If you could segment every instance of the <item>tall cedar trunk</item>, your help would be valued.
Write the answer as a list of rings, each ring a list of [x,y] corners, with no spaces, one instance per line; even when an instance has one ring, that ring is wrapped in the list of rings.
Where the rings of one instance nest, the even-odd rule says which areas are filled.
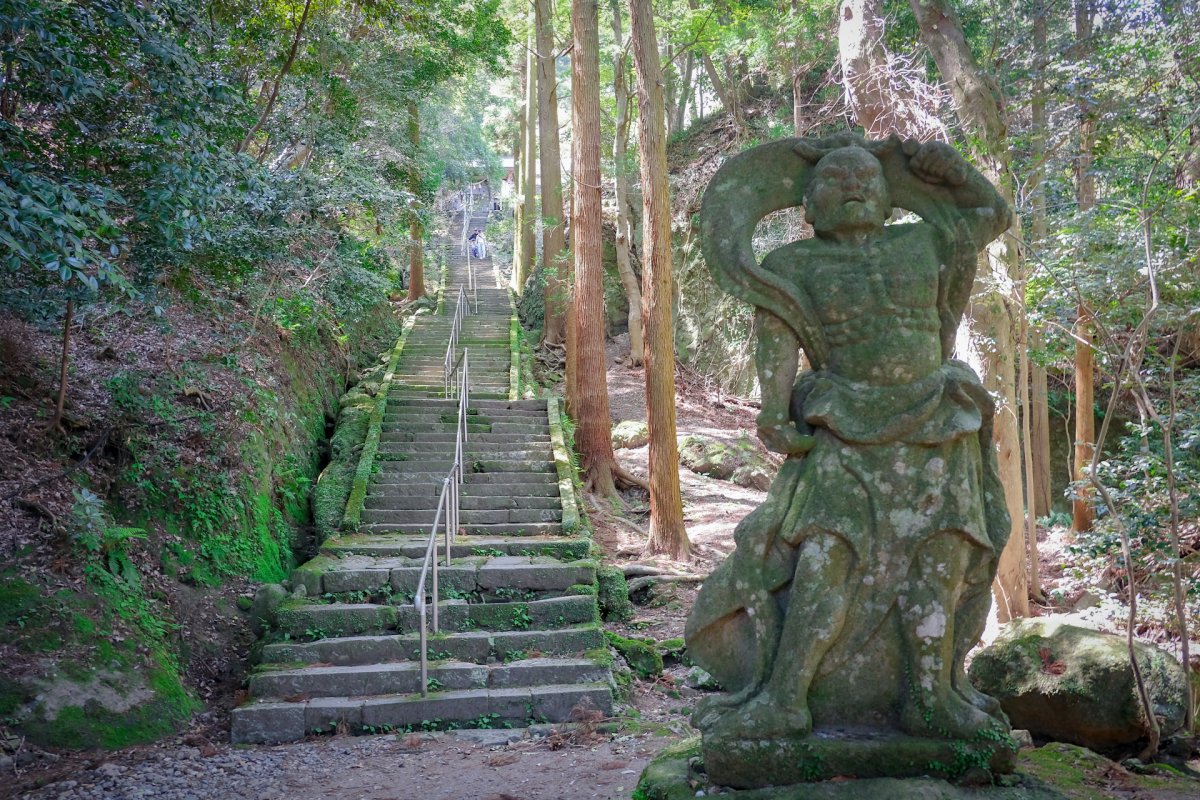
[[[673,136],[676,130],[674,126],[678,97],[680,88],[677,79],[677,73],[673,67],[676,56],[674,45],[668,41],[666,47],[666,62],[670,69],[664,70],[664,108],[668,137]]]
[[[616,45],[614,49],[614,92],[616,103],[616,114],[613,153],[615,169],[615,194],[617,209],[615,244],[618,273],[628,301],[628,323],[631,365],[638,366],[643,362],[642,300],[640,284],[632,265],[632,228],[629,202],[630,182],[626,167],[628,138],[630,128],[629,99],[627,80],[627,58],[621,23],[621,9],[619,0],[612,0],[612,28]],[[682,108],[686,103],[686,99],[680,102]]]
[[[543,229],[542,240],[542,254],[545,283],[545,318],[542,341],[556,346],[564,341],[566,319],[565,266],[566,250],[558,126],[557,82],[552,0],[534,0],[537,26],[538,114],[539,126],[542,212]]]
[[[420,172],[416,166],[420,145],[420,127],[419,108],[416,102],[409,102],[408,107],[408,118],[407,122],[409,143],[412,148],[414,166],[410,173],[410,190],[414,196],[410,222],[410,241],[409,264],[410,270],[409,301],[416,301],[425,295],[424,268],[424,230],[416,207],[417,197],[421,184]]]
[[[598,0],[573,0],[572,111],[574,184],[573,189],[575,289],[574,294],[577,360],[576,445],[580,454],[584,483],[589,490],[605,496],[616,496],[613,472],[616,465],[611,439],[611,420],[607,389],[603,284],[600,146]]]
[[[638,82],[639,140],[643,202],[643,310],[645,338],[645,365],[649,452],[651,520],[647,551],[682,559],[690,554],[690,545],[683,522],[676,437],[672,303],[673,298],[671,264],[671,212],[667,180],[662,74],[657,48],[651,0],[630,0],[632,41]]]
[[[246,151],[252,142],[254,137],[261,129],[269,117],[276,104],[283,80],[289,73],[298,54],[308,20],[313,0],[306,0],[301,17],[297,24],[288,54],[273,85],[268,100],[258,118],[237,146],[236,152],[241,153]]]
[[[524,217],[525,143],[527,138],[526,125],[527,114],[523,105],[518,110],[517,136],[514,145],[514,154],[512,207],[514,239],[513,244],[512,277],[512,288],[516,291],[517,275],[523,256],[524,238],[521,234],[524,229]],[[514,79],[518,93],[523,97],[526,93],[523,88],[527,73],[527,59],[532,56],[526,51],[520,55],[517,69]]]
[[[529,54],[526,60],[525,111],[523,123],[526,135],[524,143],[522,172],[523,176],[522,195],[523,204],[522,225],[518,232],[521,239],[521,258],[514,266],[513,289],[518,294],[523,293],[525,283],[531,272],[536,259],[535,224],[537,216],[536,207],[537,165],[537,81],[536,58],[532,55],[534,44],[531,10],[531,27],[527,39]]]
[[[1091,465],[1095,440],[1093,337],[1090,313],[1085,301],[1080,301],[1075,326],[1075,408],[1074,477],[1076,483],[1072,504],[1072,529],[1077,532],[1090,530],[1094,521],[1093,491],[1087,483],[1086,468]],[[1085,79],[1078,92],[1077,104],[1079,147],[1075,165],[1076,192],[1078,212],[1084,220],[1083,230],[1090,228],[1089,217],[1095,205],[1096,189],[1092,166],[1096,135],[1095,120],[1090,107],[1089,84]],[[1090,51],[1095,11],[1091,0],[1076,0],[1074,9],[1077,58]],[[1081,252],[1079,270],[1084,268],[1086,256]],[[1081,250],[1086,249],[1086,234],[1081,239]]]
[[[1045,184],[1045,163],[1047,152],[1046,84],[1044,74],[1044,66],[1047,52],[1046,37],[1046,0],[1039,0],[1034,10],[1033,37],[1035,68],[1031,101],[1031,130],[1033,167],[1029,180],[1031,215],[1030,245],[1035,252],[1043,246],[1047,233],[1047,214]],[[1032,489],[1034,512],[1037,517],[1048,516],[1052,508],[1048,389],[1046,367],[1035,362],[1031,364],[1030,433],[1030,447],[1032,451]],[[1033,351],[1040,351],[1043,346],[1041,331],[1035,326],[1031,326],[1029,347]]]
[[[980,260],[980,274],[969,310],[970,346],[980,357],[984,386],[1000,399],[994,426],[999,473],[1011,519],[1010,538],[1001,554],[994,592],[1000,622],[1029,614],[1029,606],[1019,436],[1016,415],[1015,349],[1013,323],[1023,310],[1014,306],[1012,288],[1020,273],[1017,237],[1005,236],[988,247],[988,255]],[[976,66],[964,37],[960,21],[949,0],[909,0],[924,40],[945,82],[949,85],[960,122],[973,145],[973,154],[982,171],[1011,203],[1012,197],[1006,122],[1001,94],[995,83]]]

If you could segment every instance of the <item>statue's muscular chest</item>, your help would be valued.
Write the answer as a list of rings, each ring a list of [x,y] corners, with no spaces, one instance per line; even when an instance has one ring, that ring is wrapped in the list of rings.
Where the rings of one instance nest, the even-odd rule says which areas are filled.
[[[851,247],[810,239],[793,275],[814,303],[814,308],[822,323],[828,325],[865,317],[886,325],[887,319],[896,316],[907,317],[914,311],[936,308],[939,270],[938,258],[923,231],[914,230],[898,236],[889,236],[881,241],[864,247]]]

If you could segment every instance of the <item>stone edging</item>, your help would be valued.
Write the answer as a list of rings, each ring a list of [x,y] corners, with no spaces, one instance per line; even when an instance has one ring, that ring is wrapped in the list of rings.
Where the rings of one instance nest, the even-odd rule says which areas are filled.
[[[553,451],[562,508],[562,532],[569,535],[580,533],[580,511],[574,488],[572,465],[565,441],[561,418],[560,399],[552,393],[547,393],[546,401],[550,435]]]
[[[347,503],[341,526],[343,530],[353,531],[358,529],[367,491],[381,436],[381,429],[392,381],[407,338],[415,323],[418,315],[414,314],[405,323],[400,336],[389,360],[388,368],[380,384],[375,407],[372,411],[350,494]]]

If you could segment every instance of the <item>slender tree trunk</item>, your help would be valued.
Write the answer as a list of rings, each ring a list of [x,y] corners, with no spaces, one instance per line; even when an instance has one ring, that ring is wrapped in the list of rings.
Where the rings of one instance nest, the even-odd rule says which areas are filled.
[[[980,355],[984,385],[999,398],[994,428],[1000,477],[1011,519],[1010,537],[1001,555],[994,591],[1000,622],[1029,614],[1028,584],[1019,434],[1016,421],[1016,401],[1015,348],[1013,322],[1020,314],[1020,308],[1013,308],[1013,284],[1020,276],[1019,255],[1015,243],[1020,238],[1005,236],[989,247],[988,256],[981,260],[981,268],[970,310],[971,348]],[[978,68],[962,33],[961,24],[949,0],[909,0],[923,39],[930,51],[945,82],[949,85],[960,122],[973,143],[974,157],[983,172],[1011,202],[1013,191],[1010,180],[1007,130],[1001,93],[995,83]]]
[[[425,295],[424,268],[424,232],[417,206],[421,182],[421,176],[416,165],[421,145],[419,108],[417,102],[409,102],[408,107],[408,139],[411,146],[414,165],[410,175],[410,190],[414,196],[412,203],[410,222],[410,246],[409,259],[410,263],[409,294],[409,301],[414,302]]]
[[[512,200],[513,227],[512,290],[517,291],[517,279],[520,265],[523,261],[524,238],[522,234],[524,227],[524,217],[525,143],[527,138],[526,123],[527,115],[523,105],[517,112],[517,135],[514,145],[513,189]],[[523,59],[519,64],[514,80],[517,91],[522,97],[527,93],[522,89],[527,72],[527,64]],[[532,56],[527,51],[522,58],[528,59]]]
[[[692,98],[695,66],[695,56],[694,51],[690,50],[685,54],[684,68],[678,104],[675,109],[675,118],[672,133],[684,130],[688,125],[687,112],[688,105]]]
[[[671,212],[667,180],[662,74],[656,41],[651,0],[630,0],[632,41],[638,81],[639,143],[643,197],[643,287],[647,415],[650,440],[649,453],[651,520],[647,552],[666,554],[678,560],[689,556],[690,545],[683,521],[675,418],[674,355],[672,308],[673,293],[671,267]]]
[[[808,127],[805,121],[805,110],[806,104],[802,97],[801,89],[805,71],[802,67],[802,54],[803,42],[799,37],[791,44],[791,85],[793,94],[792,103],[793,132],[796,137],[804,136]],[[791,0],[791,10],[794,17],[798,16],[800,9],[799,0]]]
[[[734,121],[736,131],[740,134],[745,131],[745,121],[738,99],[736,87],[728,86],[721,77],[710,55],[711,54],[701,52],[701,59],[702,65],[713,89],[727,112]],[[699,9],[698,0],[688,0],[689,8],[694,11]],[[642,101],[639,98],[639,109]]]
[[[56,404],[55,413],[48,426],[49,431],[63,431],[62,420],[65,408],[65,401],[67,393],[71,327],[73,323],[74,307],[73,299],[68,299],[63,327],[60,361],[60,384]]]
[[[552,0],[534,0],[537,29],[538,110],[540,150],[542,213],[542,254],[545,283],[545,318],[542,341],[556,346],[564,341],[566,320],[566,289],[565,276],[566,244],[559,143],[557,82]]]
[[[290,49],[283,65],[273,85],[268,100],[259,117],[240,142],[236,150],[237,153],[245,152],[252,142],[254,137],[261,129],[269,117],[277,101],[283,80],[289,73],[297,56],[309,16],[313,0],[306,0],[301,17],[296,27]]]
[[[605,496],[615,496],[616,490],[613,475],[616,463],[611,441],[611,418],[607,389],[607,361],[604,344],[605,326],[603,294],[601,180],[600,167],[599,43],[598,0],[572,0],[572,15],[574,31],[573,54],[572,108],[574,184],[574,253],[578,386],[576,443],[587,489]]]
[[[514,264],[513,289],[519,296],[522,292],[536,260],[535,223],[537,215],[536,209],[537,165],[537,60],[533,53],[534,48],[533,15],[531,10],[530,29],[527,39],[528,51],[526,73],[526,102],[523,123],[526,135],[523,148],[524,159],[522,168],[523,180],[522,192],[523,204],[522,223],[518,233],[521,239],[521,259]]]
[[[631,119],[629,112],[629,95],[627,81],[627,59],[622,30],[620,0],[612,0],[612,28],[616,45],[614,49],[614,92],[616,103],[616,114],[613,153],[615,169],[615,194],[617,209],[615,245],[618,271],[628,302],[628,323],[631,365],[638,366],[643,363],[642,299],[640,285],[632,264],[632,231],[629,200],[629,175],[626,167],[628,139]]]
[[[1079,303],[1075,331],[1075,412],[1074,479],[1076,483],[1072,504],[1072,528],[1076,533],[1090,530],[1094,521],[1094,493],[1089,485],[1085,471],[1091,464],[1095,441],[1093,336],[1090,311],[1082,298]],[[1092,165],[1096,134],[1095,119],[1090,106],[1090,85],[1085,78],[1077,96],[1079,149],[1075,165],[1076,192],[1078,212],[1084,219],[1083,230],[1090,228],[1090,215],[1095,206],[1096,188]],[[1076,47],[1079,61],[1090,51],[1095,11],[1091,0],[1076,0],[1074,7]],[[1086,233],[1080,240],[1080,250],[1086,250]],[[1085,257],[1080,257],[1080,270],[1085,262]]]
[[[1033,167],[1030,177],[1031,226],[1029,241],[1032,249],[1037,252],[1046,240],[1047,220],[1045,174],[1047,126],[1044,64],[1047,56],[1046,33],[1046,2],[1039,0],[1034,10],[1033,37],[1035,67],[1031,105],[1031,130]],[[1031,364],[1030,433],[1030,448],[1032,452],[1032,489],[1034,513],[1038,517],[1048,516],[1052,510],[1048,391],[1046,368],[1035,361]],[[1030,350],[1039,351],[1044,347],[1041,331],[1035,326],[1030,326]]]

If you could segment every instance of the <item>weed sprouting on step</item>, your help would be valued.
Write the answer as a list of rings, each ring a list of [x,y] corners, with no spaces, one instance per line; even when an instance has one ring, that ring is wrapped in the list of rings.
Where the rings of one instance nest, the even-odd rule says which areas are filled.
[[[518,605],[513,609],[512,616],[512,626],[514,630],[524,630],[529,628],[533,620],[527,605],[523,603]]]

